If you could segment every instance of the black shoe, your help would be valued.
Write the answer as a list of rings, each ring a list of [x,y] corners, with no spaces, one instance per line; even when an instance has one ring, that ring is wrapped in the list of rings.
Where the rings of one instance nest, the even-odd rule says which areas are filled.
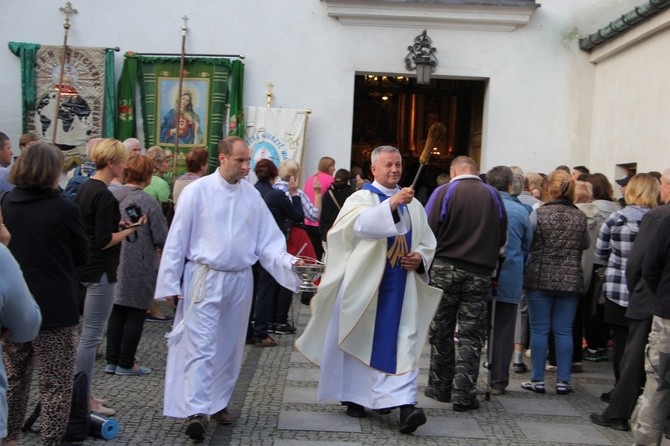
[[[582,356],[583,360],[593,362],[607,361],[608,359],[607,351],[604,349],[599,349],[595,350],[583,349]]]
[[[390,414],[395,407],[391,407],[387,408],[373,409],[373,412],[380,415],[386,415]]]
[[[607,418],[600,414],[596,413],[590,413],[590,420],[594,423],[600,426],[607,427],[617,430],[622,431],[630,431],[631,429],[629,424],[626,419],[611,419]]]
[[[302,304],[309,306],[312,298],[314,295],[314,293],[308,292],[302,292],[301,295],[300,300]]]
[[[367,413],[365,411],[364,407],[355,403],[351,402],[344,402],[343,404],[347,406],[346,415],[351,417],[358,418],[363,418],[367,417]]]
[[[610,403],[611,391],[609,392],[602,393],[600,397],[601,401],[605,402],[606,403]]]
[[[470,398],[470,399],[469,403],[456,403],[456,401],[453,405],[453,410],[457,412],[465,412],[471,410],[475,410],[480,408],[480,404],[478,400],[475,398]]]
[[[196,440],[201,440],[205,439],[204,434],[208,425],[209,417],[205,414],[197,414],[188,417],[187,422],[186,435],[190,438]]]
[[[295,334],[296,330],[297,329],[293,326],[288,324],[276,324],[273,332],[277,334]]]
[[[441,402],[451,402],[451,392],[444,392],[440,391],[427,387],[424,392],[425,396]]]
[[[528,372],[528,367],[525,363],[521,362],[522,363],[513,363],[513,372],[519,374]]]
[[[413,433],[420,426],[426,423],[426,417],[423,410],[412,405],[404,405],[400,407],[400,412],[398,420],[399,426],[399,431],[402,433]]]

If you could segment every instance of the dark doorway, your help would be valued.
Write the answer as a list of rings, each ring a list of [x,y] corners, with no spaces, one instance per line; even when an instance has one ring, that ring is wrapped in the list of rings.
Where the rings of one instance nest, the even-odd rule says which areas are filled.
[[[483,103],[486,84],[484,80],[433,79],[429,85],[416,85],[416,79],[403,76],[375,74],[355,75],[355,85],[351,160],[353,166],[360,166],[368,175],[370,151],[379,145],[392,145],[398,148],[403,156],[405,173],[402,185],[410,185],[418,165],[418,160],[423,150],[429,127],[436,122],[441,122],[447,129],[446,135],[432,154],[430,163],[424,170],[420,183],[430,191],[435,187],[436,176],[447,171],[452,158],[461,155],[471,156],[478,164],[480,159]]]

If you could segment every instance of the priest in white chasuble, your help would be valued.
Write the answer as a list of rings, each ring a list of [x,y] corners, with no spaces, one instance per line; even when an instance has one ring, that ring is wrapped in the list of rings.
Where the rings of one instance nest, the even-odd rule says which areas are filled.
[[[317,293],[311,301],[312,316],[304,333],[296,342],[297,347],[308,360],[321,366],[318,401],[339,400],[347,407],[346,414],[353,417],[365,417],[367,408],[384,413],[399,407],[399,431],[410,434],[427,421],[424,412],[415,406],[417,389],[418,362],[430,324],[442,294],[441,290],[429,286],[427,273],[433,258],[436,241],[428,225],[425,210],[414,196],[414,189],[398,187],[402,171],[401,155],[395,147],[379,146],[371,154],[371,170],[375,180],[347,199],[327,237],[329,249],[325,270]]]

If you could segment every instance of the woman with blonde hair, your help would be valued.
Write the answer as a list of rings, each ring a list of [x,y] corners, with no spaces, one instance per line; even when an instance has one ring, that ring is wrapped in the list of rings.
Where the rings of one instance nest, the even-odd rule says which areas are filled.
[[[298,188],[297,192],[300,197],[306,221],[307,220],[318,224],[320,217],[321,206],[322,200],[321,185],[316,183],[318,182],[313,182],[314,199],[312,201],[303,190]],[[272,187],[283,192],[288,195],[289,193],[289,182],[292,176],[296,181],[299,179],[301,171],[300,166],[295,160],[287,159],[280,163],[278,169],[278,178]]]
[[[316,202],[316,195],[328,189],[334,181],[335,166],[336,164],[333,158],[326,156],[319,160],[317,173],[306,179],[304,187],[305,193],[312,203]],[[320,242],[321,238],[318,226],[318,221],[313,221],[305,217],[306,229],[316,252],[317,260],[323,256],[323,249]]]
[[[638,232],[641,219],[649,210],[657,206],[657,199],[660,189],[659,183],[653,176],[646,173],[640,173],[630,178],[624,196],[627,206],[611,214],[601,226],[596,245],[595,255],[606,263],[605,277],[603,285],[603,294],[605,298],[605,306],[604,321],[609,324],[614,338],[615,346],[613,361],[615,381],[619,381],[620,373],[619,368],[628,333],[628,323],[625,315],[628,305],[629,295],[625,273],[629,254]]]
[[[128,151],[120,141],[109,138],[100,140],[93,148],[90,157],[96,167],[96,173],[80,187],[75,197],[75,203],[79,205],[84,224],[85,231],[91,246],[91,254],[87,263],[79,268],[79,280],[87,287],[82,322],[82,328],[76,358],[76,372],[82,371],[86,373],[89,383],[89,395],[91,410],[109,416],[114,415],[115,411],[102,405],[101,401],[93,397],[91,393],[93,372],[96,350],[102,338],[103,331],[112,309],[121,247],[120,243],[127,237],[137,231],[138,227],[129,227],[129,221],[122,219],[117,200],[108,188],[113,178],[122,176],[129,156]],[[142,217],[138,223],[144,223],[147,217]]]
[[[545,393],[544,375],[549,333],[553,333],[557,360],[556,393],[562,396],[571,392],[570,379],[573,346],[572,329],[580,294],[584,292],[583,273],[581,263],[582,251],[588,248],[589,242],[586,216],[573,204],[575,185],[568,172],[557,170],[548,175],[544,190],[545,202],[530,215],[533,232],[533,241],[525,270],[524,285],[528,302],[531,337],[532,367],[530,381],[522,383],[522,388],[539,393]]]

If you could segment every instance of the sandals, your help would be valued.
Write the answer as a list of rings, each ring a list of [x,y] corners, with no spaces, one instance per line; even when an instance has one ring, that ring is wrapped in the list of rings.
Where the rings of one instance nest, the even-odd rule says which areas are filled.
[[[545,386],[544,381],[527,381],[520,384],[523,389],[532,391],[536,393],[544,394],[545,392]]]
[[[556,386],[556,393],[559,395],[566,395],[570,393],[571,393],[572,389],[569,383],[564,381],[557,381]]]
[[[257,339],[255,345],[258,347],[273,347],[278,345],[276,341],[272,338],[270,336],[266,336],[266,337]]]

